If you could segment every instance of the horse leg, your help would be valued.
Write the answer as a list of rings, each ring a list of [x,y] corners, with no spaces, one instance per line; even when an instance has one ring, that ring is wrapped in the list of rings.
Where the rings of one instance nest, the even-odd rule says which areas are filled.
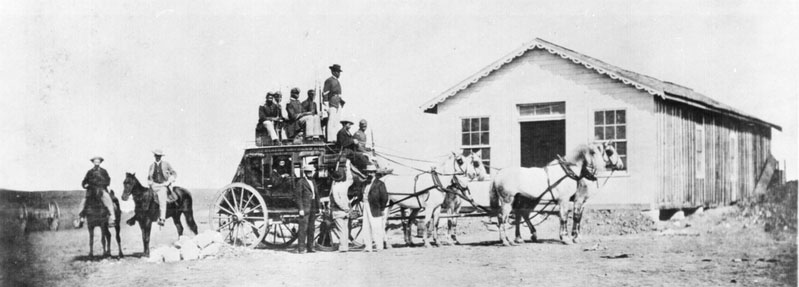
[[[103,240],[103,256],[106,257],[110,257],[111,255],[111,243],[112,245],[110,230],[107,225],[103,225],[105,226],[101,227]]]
[[[90,246],[89,258],[92,259],[93,257],[93,250],[94,232],[94,226],[89,225],[88,228],[90,238],[89,242]]]
[[[454,241],[454,244],[459,245],[460,243],[457,238],[457,226],[458,220],[456,216],[459,214],[461,205],[457,204],[454,208],[450,208],[448,214],[451,216],[448,220],[448,234],[450,238]]]
[[[428,241],[429,229],[430,231],[431,226],[427,226],[433,222],[431,222],[432,218],[432,212],[433,208],[427,208],[424,212],[424,218],[421,224],[416,224],[422,228],[423,247],[428,247],[432,247],[431,246]]]
[[[401,221],[403,234],[403,238],[407,246],[411,246],[410,239],[410,218],[406,218],[406,211],[404,207],[400,207],[400,213],[402,218]]]
[[[172,217],[173,221],[174,224],[177,230],[179,237],[182,236],[183,232],[184,229],[180,220],[180,212],[175,212]]]
[[[560,228],[559,237],[562,243],[569,245],[572,241],[567,240],[569,235],[568,234],[568,211],[569,213],[568,204],[568,200],[561,199],[559,202],[559,210]]]
[[[149,246],[150,232],[151,230],[152,222],[149,218],[144,220],[143,225],[141,221],[139,223],[141,228],[142,234],[142,239],[144,256],[145,256],[149,257],[150,253]]]
[[[438,237],[438,229],[440,218],[441,212],[441,208],[440,206],[435,208],[431,214],[432,218],[431,225],[432,239],[434,243],[438,246],[446,245],[450,244],[448,242],[440,241]]]
[[[572,240],[574,243],[578,243],[578,237],[580,232],[581,224],[581,220],[584,209],[584,202],[577,197],[574,204],[573,219]]]
[[[119,258],[125,257],[124,256],[122,250],[121,243],[120,232],[120,228],[119,224],[116,224],[115,229],[115,234],[116,240],[118,244]],[[119,218],[118,216],[117,218]]]
[[[525,212],[521,209],[519,209],[512,212],[515,214],[514,224],[515,226],[515,238],[514,242],[517,243],[524,243],[524,241],[521,236],[520,231],[520,224]]]
[[[384,230],[383,231],[383,242],[385,249],[392,249],[393,247],[390,243],[388,228],[388,217],[390,216],[389,211],[390,213],[390,208],[387,207],[384,211],[384,215],[382,220]]]
[[[531,236],[531,241],[535,243],[536,242],[538,242],[537,233],[535,227],[530,220],[530,213],[528,212],[524,214],[524,217],[523,217],[530,230]]]
[[[506,228],[505,224],[509,218],[510,213],[513,207],[508,203],[502,202],[501,205],[501,212],[498,218],[498,224],[500,236],[500,241],[503,245],[507,246],[516,245],[511,241],[510,241],[506,234]]]

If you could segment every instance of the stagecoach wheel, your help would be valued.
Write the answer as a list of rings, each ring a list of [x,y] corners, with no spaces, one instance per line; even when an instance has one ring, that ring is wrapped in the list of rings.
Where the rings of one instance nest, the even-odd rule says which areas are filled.
[[[19,226],[20,230],[19,230],[21,234],[27,233],[28,213],[26,205],[24,203],[20,203],[18,219],[19,219]]]
[[[224,236],[226,242],[233,245],[254,248],[263,240],[269,226],[268,217],[268,210],[265,202],[262,196],[253,188],[247,184],[239,183],[233,183],[226,186],[219,191],[210,208],[209,221],[210,227]]]
[[[49,224],[49,229],[52,231],[57,231],[60,223],[59,224],[60,214],[60,209],[57,203],[53,201],[52,201],[48,204],[49,214],[49,218],[48,216]]]
[[[290,246],[294,241],[298,239],[298,224],[295,222],[286,221],[286,219],[282,219],[278,222],[273,222],[268,228],[266,235],[263,241],[269,248],[284,248]]]

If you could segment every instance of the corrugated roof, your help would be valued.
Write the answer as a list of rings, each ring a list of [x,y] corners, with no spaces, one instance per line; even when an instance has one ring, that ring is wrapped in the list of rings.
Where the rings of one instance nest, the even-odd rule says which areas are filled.
[[[620,68],[615,66],[541,39],[538,38],[524,45],[491,64],[432,99],[423,104],[420,108],[426,112],[432,111],[439,103],[443,102],[509,63],[531,50],[540,49],[544,50],[604,75],[646,92],[654,96],[659,96],[664,99],[676,101],[696,107],[721,113],[752,122],[768,126],[781,130],[780,126],[760,119],[742,112],[686,87]]]

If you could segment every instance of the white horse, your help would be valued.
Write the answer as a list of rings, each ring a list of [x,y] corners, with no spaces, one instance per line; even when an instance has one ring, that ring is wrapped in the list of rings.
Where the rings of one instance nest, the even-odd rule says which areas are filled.
[[[391,205],[399,205],[403,217],[405,217],[405,210],[410,209],[411,211],[407,221],[403,220],[404,239],[407,245],[413,245],[411,238],[410,224],[414,222],[419,212],[423,211],[423,220],[420,226],[423,236],[424,247],[431,247],[427,237],[432,233],[432,240],[438,245],[451,243],[447,240],[439,241],[437,227],[442,208],[447,209],[449,214],[457,213],[462,199],[472,200],[471,195],[466,183],[466,168],[471,162],[466,161],[467,158],[453,152],[444,162],[430,171],[413,176],[387,176],[381,179],[386,185],[389,194]],[[457,242],[457,238],[453,232],[455,225],[450,221],[448,231],[449,237]]]
[[[490,180],[490,177],[482,161],[482,150],[480,151],[474,152],[465,157],[471,164],[466,164],[466,175],[470,181],[483,181]]]
[[[584,180],[596,180],[595,174],[599,171],[624,169],[624,165],[613,146],[607,142],[579,146],[571,157],[562,164],[557,160],[542,168],[531,168],[513,167],[500,170],[493,179],[490,192],[491,206],[498,212],[498,223],[500,240],[505,246],[515,244],[507,238],[504,224],[508,219],[514,200],[530,202],[532,206],[526,206],[525,211],[517,212],[517,217],[523,217],[530,227],[533,241],[537,240],[535,230],[529,219],[529,213],[542,198],[553,198],[559,207],[560,229],[560,239],[564,244],[568,244],[567,220],[569,199],[574,196],[574,220],[573,241],[576,242],[584,203],[587,198],[587,190]],[[516,242],[522,242],[518,232],[518,221]]]

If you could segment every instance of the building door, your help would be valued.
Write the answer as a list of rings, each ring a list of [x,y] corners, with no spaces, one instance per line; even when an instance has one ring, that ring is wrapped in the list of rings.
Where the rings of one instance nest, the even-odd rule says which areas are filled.
[[[565,157],[565,120],[550,120],[546,121],[520,122],[521,156],[521,167],[543,167],[556,158],[558,154]]]

